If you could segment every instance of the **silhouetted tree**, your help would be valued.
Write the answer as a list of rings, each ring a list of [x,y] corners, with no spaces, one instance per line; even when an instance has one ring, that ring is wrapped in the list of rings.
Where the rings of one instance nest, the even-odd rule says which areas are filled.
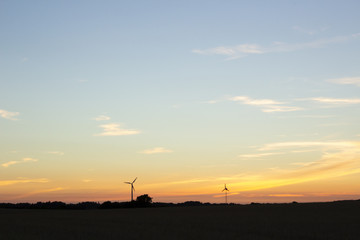
[[[112,208],[112,202],[110,201],[107,201],[103,202],[100,206],[101,209],[107,209]]]
[[[137,205],[140,206],[147,206],[151,205],[152,201],[152,198],[147,194],[143,194],[145,195],[138,196],[136,200]]]

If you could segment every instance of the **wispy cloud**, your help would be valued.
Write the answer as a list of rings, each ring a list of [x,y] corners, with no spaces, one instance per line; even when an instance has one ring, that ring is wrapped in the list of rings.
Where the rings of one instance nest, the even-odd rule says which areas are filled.
[[[261,151],[266,151],[278,149],[289,148],[307,148],[311,147],[311,148],[315,147],[319,148],[320,147],[324,148],[341,149],[349,149],[356,148],[359,146],[357,142],[343,141],[324,142],[320,141],[307,141],[303,142],[283,142],[266,144],[262,147],[258,149]]]
[[[321,119],[332,118],[336,116],[333,115],[300,115],[302,116],[297,116],[297,118],[308,118]]]
[[[199,183],[206,182],[212,179],[206,179],[196,178],[194,179],[190,179],[179,181],[174,181],[165,183],[165,184],[170,185],[177,184],[175,185],[180,184],[186,184]]]
[[[151,154],[166,153],[170,153],[174,151],[161,147],[155,147],[157,148],[148,149],[141,152],[141,153],[146,154]]]
[[[290,112],[303,110],[303,108],[290,106],[269,106],[268,108],[264,109],[261,110],[264,112],[269,112],[267,113],[276,112]]]
[[[106,121],[112,119],[108,116],[104,115],[100,115],[98,116],[95,118],[93,118],[97,121]]]
[[[230,100],[235,101],[240,101],[244,103],[245,104],[259,106],[266,106],[270,105],[270,106],[274,105],[283,104],[282,102],[274,101],[276,100],[266,99],[252,99],[246,96],[238,96],[230,98]]]
[[[314,162],[315,161],[311,162],[295,162],[290,164],[292,165],[301,166],[305,166],[305,167],[313,165],[317,163],[316,161]]]
[[[38,160],[39,159],[29,158],[23,158],[22,160],[18,161],[10,161],[2,164],[2,166],[6,168],[7,167],[11,166],[12,165],[23,163],[30,162],[37,162]]]
[[[314,100],[312,101],[328,104],[358,104],[360,103],[360,99],[358,98],[331,98],[319,97],[315,97],[317,98],[312,98],[309,100]]]
[[[220,182],[226,182],[231,187],[231,191],[235,193],[240,190],[243,192],[261,190],[308,182],[314,182],[322,180],[356,174],[360,173],[360,142],[342,141],[330,142],[314,141],[312,142],[290,142],[270,143],[258,148],[260,154],[266,150],[277,150],[282,149],[283,152],[290,151],[294,148],[297,149],[307,148],[315,150],[319,152],[321,156],[317,159],[313,159],[307,163],[305,162],[297,162],[271,168],[266,168],[262,170],[256,170],[256,172],[248,171],[244,171],[240,174],[223,176],[185,179],[177,181],[169,181],[162,183],[148,185],[146,187],[159,189],[163,188],[164,192],[171,188],[171,185],[176,185],[179,193],[189,194],[190,191],[198,194],[205,193],[210,193],[217,194],[219,190],[209,186],[217,184]]]
[[[292,194],[287,193],[283,194],[270,194],[267,196],[274,197],[302,197],[305,195],[301,194]]]
[[[26,183],[45,183],[49,182],[49,180],[45,178],[41,178],[37,179],[24,179],[8,180],[0,180],[0,186],[4,186],[17,184]]]
[[[82,179],[81,181],[85,183],[88,183],[94,181],[90,179]]]
[[[41,193],[52,192],[64,190],[66,188],[61,187],[58,187],[54,188],[40,190],[35,192],[35,194]]]
[[[335,83],[337,84],[350,85],[354,85],[360,87],[360,77],[348,77],[344,78],[339,78],[326,80],[329,82]]]
[[[19,163],[21,161],[8,161],[10,162],[3,163],[2,166],[4,167],[8,167],[15,164]]]
[[[260,158],[270,156],[282,154],[284,153],[274,152],[270,152],[268,153],[262,153],[250,154],[246,154],[238,155],[238,157],[243,158]]]
[[[253,99],[249,97],[245,96],[237,96],[229,98],[230,101],[239,102],[243,104],[261,107],[263,112],[269,112],[267,113],[274,112],[289,112],[302,110],[303,109],[299,107],[289,106],[282,105],[285,104],[285,103],[270,99]]]
[[[266,47],[261,46],[257,44],[242,44],[234,46],[219,46],[214,48],[204,49],[195,49],[191,52],[204,55],[219,55],[226,56],[228,60],[232,60],[247,56],[251,54],[261,54],[279,52],[291,52],[300,50],[304,49],[315,48],[319,48],[324,47],[331,44],[340,43],[346,42],[353,39],[359,39],[360,35],[359,33],[343,36],[339,36],[330,38],[318,39],[313,41],[301,43],[295,43],[273,42],[270,46]]]
[[[11,120],[19,120],[15,117],[19,115],[19,112],[11,112],[4,110],[0,109],[0,116],[6,119]]]
[[[60,187],[54,187],[56,188],[43,189],[34,191],[27,193],[21,195],[16,197],[15,199],[19,199],[29,197],[35,195],[39,195],[39,194],[55,192],[61,191],[65,189],[66,188]]]
[[[348,175],[360,172],[360,166],[359,162],[360,156],[360,142],[339,141],[335,142],[324,142],[319,141],[315,142],[284,142],[267,144],[260,148],[259,151],[277,150],[281,149],[283,150],[295,148],[307,148],[316,149],[321,152],[322,156],[319,160],[308,162],[296,162],[291,164],[299,167],[294,169],[278,168],[275,169],[270,172],[266,172],[248,177],[246,175],[241,179],[242,183],[237,183],[236,185],[241,186],[245,190],[253,190],[270,188],[306,182]]]
[[[108,124],[100,125],[101,128],[103,128],[103,132],[98,134],[95,134],[95,136],[117,136],[128,135],[132,135],[139,134],[140,132],[139,130],[129,129],[124,129],[120,127],[120,124],[115,123],[112,123]]]
[[[221,46],[213,48],[203,50],[197,49],[195,49],[191,52],[204,55],[223,55],[229,57],[229,59],[233,59],[243,57],[249,54],[260,54],[264,53],[264,51],[259,45],[255,44],[242,44],[240,45],[232,46],[226,47],[228,46]]]

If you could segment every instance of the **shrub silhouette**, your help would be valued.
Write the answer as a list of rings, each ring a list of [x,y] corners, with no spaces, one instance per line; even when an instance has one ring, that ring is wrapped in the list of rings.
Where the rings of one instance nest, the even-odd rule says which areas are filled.
[[[147,194],[143,194],[145,195],[138,196],[136,200],[137,207],[138,206],[150,206],[152,202],[152,198]]]

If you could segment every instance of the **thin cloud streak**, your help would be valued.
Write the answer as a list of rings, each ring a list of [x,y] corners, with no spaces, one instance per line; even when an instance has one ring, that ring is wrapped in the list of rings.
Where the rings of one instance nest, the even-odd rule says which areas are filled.
[[[8,161],[10,162],[3,163],[2,166],[4,167],[8,167],[15,164],[19,163],[19,161]]]
[[[320,119],[333,118],[336,116],[332,115],[303,115],[299,116],[296,117],[300,118],[309,118]]]
[[[252,99],[246,96],[238,96],[230,98],[231,101],[240,101],[244,103],[244,104],[251,105],[260,106],[273,105],[284,104],[284,103],[269,99]]]
[[[23,158],[22,160],[18,161],[11,161],[1,164],[2,166],[6,168],[12,165],[23,163],[30,162],[37,162],[38,160],[39,159],[27,158]]]
[[[99,121],[106,121],[112,119],[108,116],[104,115],[100,115],[95,118],[94,119],[94,120]]]
[[[254,191],[314,181],[350,175],[360,173],[360,142],[350,142],[346,141],[330,142],[287,142],[267,144],[257,150],[279,149],[310,147],[310,148],[321,152],[322,156],[317,160],[306,163],[297,162],[293,163],[291,167],[282,168],[278,167],[255,172],[246,172],[237,175],[222,177],[222,176],[211,178],[199,178],[148,185],[149,187],[158,189],[164,187],[165,190],[173,185],[177,185],[178,193],[184,192],[195,192],[199,194],[203,193],[210,194],[208,193],[217,194],[211,186],[225,181],[232,186],[232,191],[236,192],[237,190],[246,191]]]
[[[311,141],[307,142],[283,142],[267,144],[257,150],[262,151],[266,151],[285,148],[302,148],[317,147],[321,147],[339,149],[346,149],[359,147],[359,143],[355,142],[342,141],[332,142]]]
[[[270,156],[282,154],[284,153],[269,152],[271,153],[264,153],[250,154],[246,154],[238,155],[238,157],[243,158],[260,158]]]
[[[354,85],[360,87],[360,77],[347,77],[343,78],[329,79],[326,81],[333,83],[345,85]]]
[[[310,100],[317,102],[328,104],[358,104],[360,103],[360,99],[358,98],[329,98],[321,97],[317,97],[315,98],[311,98]]]
[[[95,134],[95,136],[118,136],[129,135],[133,135],[140,134],[140,132],[139,130],[129,129],[124,129],[120,127],[120,124],[115,123],[112,123],[108,124],[100,125],[101,128],[103,128],[103,132],[98,134]]]
[[[288,194],[284,193],[286,194],[270,194],[267,196],[274,197],[302,197],[306,195],[302,194]]]
[[[239,102],[243,104],[248,105],[257,106],[263,108],[260,110],[267,113],[278,112],[289,112],[302,110],[303,109],[299,107],[289,106],[284,106],[285,103],[277,101],[270,99],[253,99],[249,97],[245,96],[237,96],[229,98],[230,101]]]
[[[80,181],[83,181],[81,182],[88,183],[94,181],[90,179],[84,179]]]
[[[350,34],[352,35],[332,37],[334,38],[319,39],[314,41],[302,43],[291,43],[275,42],[268,47],[263,47],[257,44],[242,44],[234,46],[218,46],[218,47],[201,50],[202,49],[195,49],[191,51],[194,53],[204,55],[220,55],[228,57],[226,60],[233,60],[247,56],[250,54],[261,54],[281,52],[291,52],[300,50],[304,49],[315,48],[319,48],[324,47],[331,44],[340,43],[346,42],[360,37],[360,33]]]
[[[37,179],[25,179],[9,180],[0,180],[0,186],[5,186],[17,184],[26,183],[45,183],[49,182],[49,180],[45,178],[41,178]]]
[[[213,48],[203,50],[197,49],[192,50],[193,53],[195,53],[203,55],[221,55],[228,56],[227,60],[231,60],[239,58],[244,57],[248,54],[263,54],[264,52],[259,45],[255,44],[241,44],[241,45],[226,47],[228,46],[221,46]]]
[[[303,110],[304,109],[299,107],[283,106],[272,106],[266,109],[262,109],[262,111],[267,113],[278,112],[290,112]]]
[[[20,114],[19,112],[11,112],[1,109],[0,110],[0,115],[1,117],[6,119],[15,121],[19,119],[16,118],[14,118]]]
[[[157,148],[149,149],[145,150],[140,153],[147,154],[151,154],[166,153],[170,153],[174,151],[167,149],[166,149],[162,147],[155,147]]]
[[[360,143],[354,143],[352,144],[347,144],[345,148],[339,148],[337,152],[329,154],[330,153],[324,153],[320,160],[307,163],[296,163],[301,167],[294,169],[275,169],[270,172],[264,172],[256,177],[251,179],[239,179],[239,183],[232,184],[239,187],[245,191],[251,191],[255,190],[266,189],[283,186],[319,180],[355,174],[360,172],[359,160],[360,158]],[[307,144],[311,146],[315,144]],[[327,143],[322,145],[328,145]]]
[[[55,188],[45,189],[34,191],[24,194],[21,195],[14,198],[15,199],[19,199],[29,197],[35,195],[39,195],[39,194],[55,192],[61,191],[65,189],[66,188],[61,187],[57,187]]]
[[[300,166],[306,166],[304,167],[309,166],[310,166],[314,164],[316,164],[316,162],[294,162],[296,163],[292,163],[291,165]]]

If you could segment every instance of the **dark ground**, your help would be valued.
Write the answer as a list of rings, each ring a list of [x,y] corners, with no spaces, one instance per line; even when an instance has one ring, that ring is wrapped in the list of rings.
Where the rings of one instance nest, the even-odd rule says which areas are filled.
[[[306,240],[317,239],[341,240],[352,239],[360,239],[360,201],[343,201],[345,202],[298,204],[265,204],[214,206],[178,207],[115,209],[77,210],[14,209],[0,209],[0,240],[25,239],[29,240],[34,239],[38,240],[77,239],[87,240],[98,239],[227,239],[240,239],[244,240],[253,239],[302,239]]]

